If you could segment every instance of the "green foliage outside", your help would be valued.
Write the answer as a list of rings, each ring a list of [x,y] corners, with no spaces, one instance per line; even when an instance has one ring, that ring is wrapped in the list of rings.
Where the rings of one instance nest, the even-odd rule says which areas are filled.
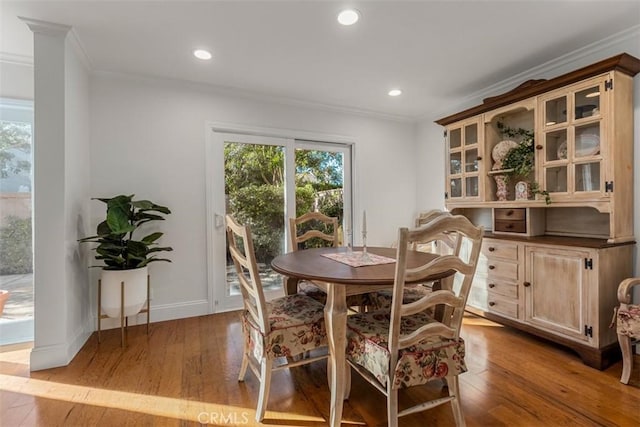
[[[32,273],[33,269],[32,235],[31,218],[24,219],[11,216],[6,219],[7,225],[0,228],[0,275],[25,274]]]
[[[278,146],[256,145],[236,143],[226,143],[224,148],[225,160],[225,193],[227,197],[227,211],[232,212],[238,221],[251,226],[256,255],[259,262],[268,263],[278,254],[283,252],[285,221],[283,214],[284,200],[284,149]],[[335,189],[342,188],[342,154],[305,150],[296,150],[296,216],[316,209],[330,216],[336,216],[342,221],[342,198],[335,194]]]
[[[18,174],[25,171],[29,171],[31,165],[29,161],[16,159],[15,155],[11,151],[18,150],[29,153],[31,149],[31,125],[28,123],[9,121],[4,121],[0,120],[0,177],[5,178],[12,174]]]

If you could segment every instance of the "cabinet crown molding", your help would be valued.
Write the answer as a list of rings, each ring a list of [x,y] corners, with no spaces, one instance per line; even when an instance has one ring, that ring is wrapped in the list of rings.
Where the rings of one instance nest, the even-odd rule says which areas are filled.
[[[640,72],[640,59],[626,53],[623,53],[549,80],[529,80],[510,91],[503,94],[492,97],[485,98],[482,104],[476,106],[449,116],[436,120],[435,123],[444,126],[494,109],[574,83],[596,75],[611,71],[618,71],[633,77]]]

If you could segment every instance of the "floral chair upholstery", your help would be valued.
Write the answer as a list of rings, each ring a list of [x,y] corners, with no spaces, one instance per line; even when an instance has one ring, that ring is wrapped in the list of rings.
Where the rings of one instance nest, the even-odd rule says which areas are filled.
[[[266,303],[266,312],[269,325],[269,332],[263,333],[260,328],[252,319],[247,311],[243,312],[242,319],[243,331],[247,347],[257,360],[264,358],[275,359],[281,357],[290,357],[310,351],[327,345],[326,333],[324,323],[324,306],[316,301],[302,294],[297,294],[282,298],[278,298]]]
[[[430,222],[423,227],[411,230],[402,227],[398,232],[397,264],[390,308],[351,315],[347,319],[347,343],[346,358],[352,368],[387,397],[387,414],[389,427],[397,426],[399,417],[451,402],[456,426],[465,425],[460,402],[458,376],[466,371],[464,341],[460,335],[465,306],[479,257],[483,231],[483,227],[475,227],[466,217],[443,215]],[[430,241],[443,234],[456,233],[457,238],[464,239],[467,252],[464,256],[454,254],[438,256],[426,265],[407,267],[407,254],[415,242]],[[449,389],[449,396],[418,404],[398,412],[398,390],[423,384],[436,379],[446,379]],[[412,303],[405,303],[406,284],[422,283],[426,277],[441,277],[442,289],[431,291]],[[436,319],[427,313],[434,311],[441,313]]]
[[[242,316],[242,326],[244,337],[244,346],[243,357],[238,380],[243,381],[249,366],[260,382],[260,388],[255,419],[260,422],[265,416],[272,371],[283,369],[313,362],[328,357],[325,350],[319,356],[303,358],[293,361],[293,356],[305,354],[313,350],[322,348],[326,350],[327,340],[324,322],[324,306],[311,298],[301,294],[292,295],[266,302],[261,281],[258,272],[253,243],[249,227],[238,224],[232,216],[226,215],[226,222],[229,251],[233,260],[243,298],[244,310]],[[282,364],[276,365],[274,361],[281,358],[286,361]]]
[[[423,342],[400,350],[394,373],[390,373],[389,329],[390,323],[390,311],[379,311],[354,315],[349,319],[347,357],[353,362],[362,366],[374,376],[385,388],[389,378],[394,378],[394,383],[390,386],[395,389],[424,384],[434,379],[440,379],[452,375],[458,375],[467,371],[464,359],[465,351],[464,342],[461,338],[446,340],[442,340],[438,337],[431,337]],[[402,318],[400,334],[405,335],[415,332],[419,327],[432,323],[437,323],[434,319],[423,313],[418,313],[412,316]]]
[[[640,278],[630,278],[621,282],[618,288],[618,297],[620,304],[617,310],[616,319],[616,326],[618,338],[622,353],[623,361],[623,368],[620,382],[628,384],[632,370],[633,364],[633,345],[637,343],[640,338],[640,305],[636,304],[631,304],[631,299],[632,290],[634,286],[640,285]]]

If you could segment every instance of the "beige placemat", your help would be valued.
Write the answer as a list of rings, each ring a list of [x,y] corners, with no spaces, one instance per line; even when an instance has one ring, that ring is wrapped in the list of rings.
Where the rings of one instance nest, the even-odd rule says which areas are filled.
[[[323,254],[321,255],[341,263],[346,264],[352,267],[357,267],[394,263],[395,259],[379,255],[368,253],[364,257],[364,253],[360,251],[355,251],[351,253],[335,253]]]

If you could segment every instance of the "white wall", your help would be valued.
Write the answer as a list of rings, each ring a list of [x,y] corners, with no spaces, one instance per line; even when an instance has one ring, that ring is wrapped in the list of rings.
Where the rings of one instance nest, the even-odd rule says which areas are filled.
[[[17,63],[0,61],[0,97],[29,100],[33,100],[33,95],[34,91],[33,66],[25,63]]]
[[[251,126],[297,130],[350,137],[355,143],[354,157],[357,179],[354,185],[354,228],[359,226],[362,208],[366,208],[370,243],[387,245],[394,241],[397,227],[410,224],[415,213],[415,197],[414,128],[411,124],[294,106],[288,106],[260,100],[236,97],[214,91],[203,86],[164,80],[147,79],[102,73],[91,76],[91,197],[106,197],[123,193],[135,195],[169,207],[173,212],[159,227],[165,234],[161,243],[175,248],[169,255],[173,263],[156,263],[150,266],[153,293],[152,322],[180,315],[205,314],[207,306],[199,303],[207,298],[207,265],[205,171],[205,123],[213,121]],[[97,201],[92,204],[92,228],[104,217],[104,205]]]
[[[417,169],[418,189],[416,200],[419,210],[444,207],[444,188],[445,162],[443,128],[433,122],[438,119],[482,103],[483,98],[500,94],[508,91],[529,79],[542,78],[550,79],[624,52],[640,58],[640,31],[636,28],[630,31],[586,47],[566,56],[544,64],[539,68],[515,77],[500,85],[496,85],[465,99],[463,103],[450,106],[446,111],[436,113],[418,123],[417,136],[417,148],[416,159],[420,165]],[[636,241],[640,242],[640,74],[634,77],[634,122],[635,126],[634,163],[635,167],[634,182],[634,212]],[[640,254],[636,245],[635,253],[634,276],[640,275]]]
[[[68,37],[65,46],[65,120],[64,183],[65,189],[64,198],[65,216],[64,221],[66,290],[67,294],[66,329],[66,340],[70,348],[69,361],[82,346],[93,331],[93,318],[89,302],[90,294],[90,286],[87,266],[89,254],[88,245],[78,245],[77,240],[88,235],[89,225],[90,151],[89,76],[85,65],[81,60],[82,56],[76,53],[75,39]],[[36,215],[44,213],[36,211]]]

